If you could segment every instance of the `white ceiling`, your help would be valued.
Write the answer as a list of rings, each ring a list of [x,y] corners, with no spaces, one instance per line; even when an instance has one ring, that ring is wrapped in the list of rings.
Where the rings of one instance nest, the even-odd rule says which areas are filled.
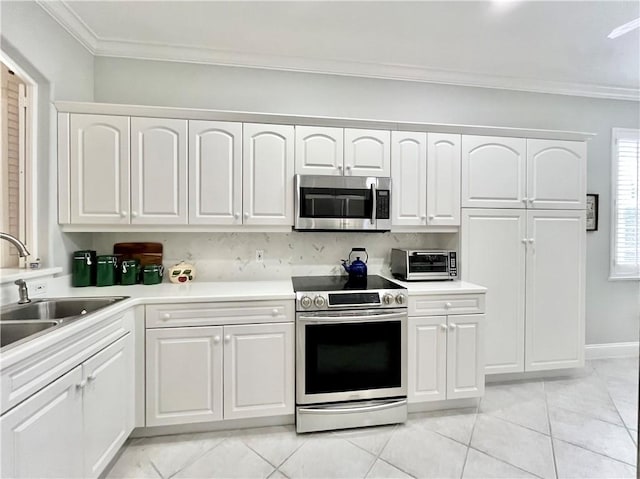
[[[533,1],[476,1],[472,2],[438,1],[409,2],[395,1],[316,2],[112,1],[40,1],[40,5],[96,55],[159,59],[403,79],[638,100],[640,88],[640,28],[614,40],[606,38],[611,30],[640,16],[640,1],[545,2]]]

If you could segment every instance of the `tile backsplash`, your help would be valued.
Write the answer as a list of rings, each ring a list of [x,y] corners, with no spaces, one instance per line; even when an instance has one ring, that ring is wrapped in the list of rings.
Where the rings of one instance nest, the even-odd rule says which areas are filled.
[[[114,242],[150,241],[162,242],[164,250],[164,266],[170,266],[182,260],[192,263],[196,269],[196,280],[206,281],[227,280],[257,280],[280,279],[302,275],[323,275],[342,274],[341,259],[346,259],[352,247],[366,247],[369,257],[368,266],[371,273],[389,273],[390,249],[396,247],[443,249],[457,249],[459,235],[440,233],[343,233],[297,232],[293,231],[289,233],[102,233],[94,234],[93,247],[100,254],[112,253]],[[256,262],[256,250],[262,250],[265,256],[262,263]]]

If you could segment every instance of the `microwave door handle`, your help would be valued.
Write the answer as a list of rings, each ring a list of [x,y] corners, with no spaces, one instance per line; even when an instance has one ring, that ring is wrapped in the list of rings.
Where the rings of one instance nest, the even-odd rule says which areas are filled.
[[[371,187],[372,197],[372,208],[371,221],[372,225],[375,225],[376,221],[377,209],[376,201],[377,203],[376,192],[376,185],[372,183]]]

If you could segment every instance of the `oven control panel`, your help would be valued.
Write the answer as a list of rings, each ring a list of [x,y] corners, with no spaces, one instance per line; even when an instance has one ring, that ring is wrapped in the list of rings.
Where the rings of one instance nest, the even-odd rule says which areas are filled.
[[[296,311],[314,311],[336,309],[375,308],[391,308],[406,307],[407,297],[407,289],[392,289],[394,290],[368,291],[330,292],[296,292]]]

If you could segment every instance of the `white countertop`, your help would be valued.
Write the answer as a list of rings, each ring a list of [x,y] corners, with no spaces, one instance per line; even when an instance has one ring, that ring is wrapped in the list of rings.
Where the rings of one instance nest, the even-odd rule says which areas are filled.
[[[457,294],[486,293],[488,288],[473,283],[462,281],[402,281],[392,277],[386,277],[390,280],[407,288],[409,295],[442,294]]]

